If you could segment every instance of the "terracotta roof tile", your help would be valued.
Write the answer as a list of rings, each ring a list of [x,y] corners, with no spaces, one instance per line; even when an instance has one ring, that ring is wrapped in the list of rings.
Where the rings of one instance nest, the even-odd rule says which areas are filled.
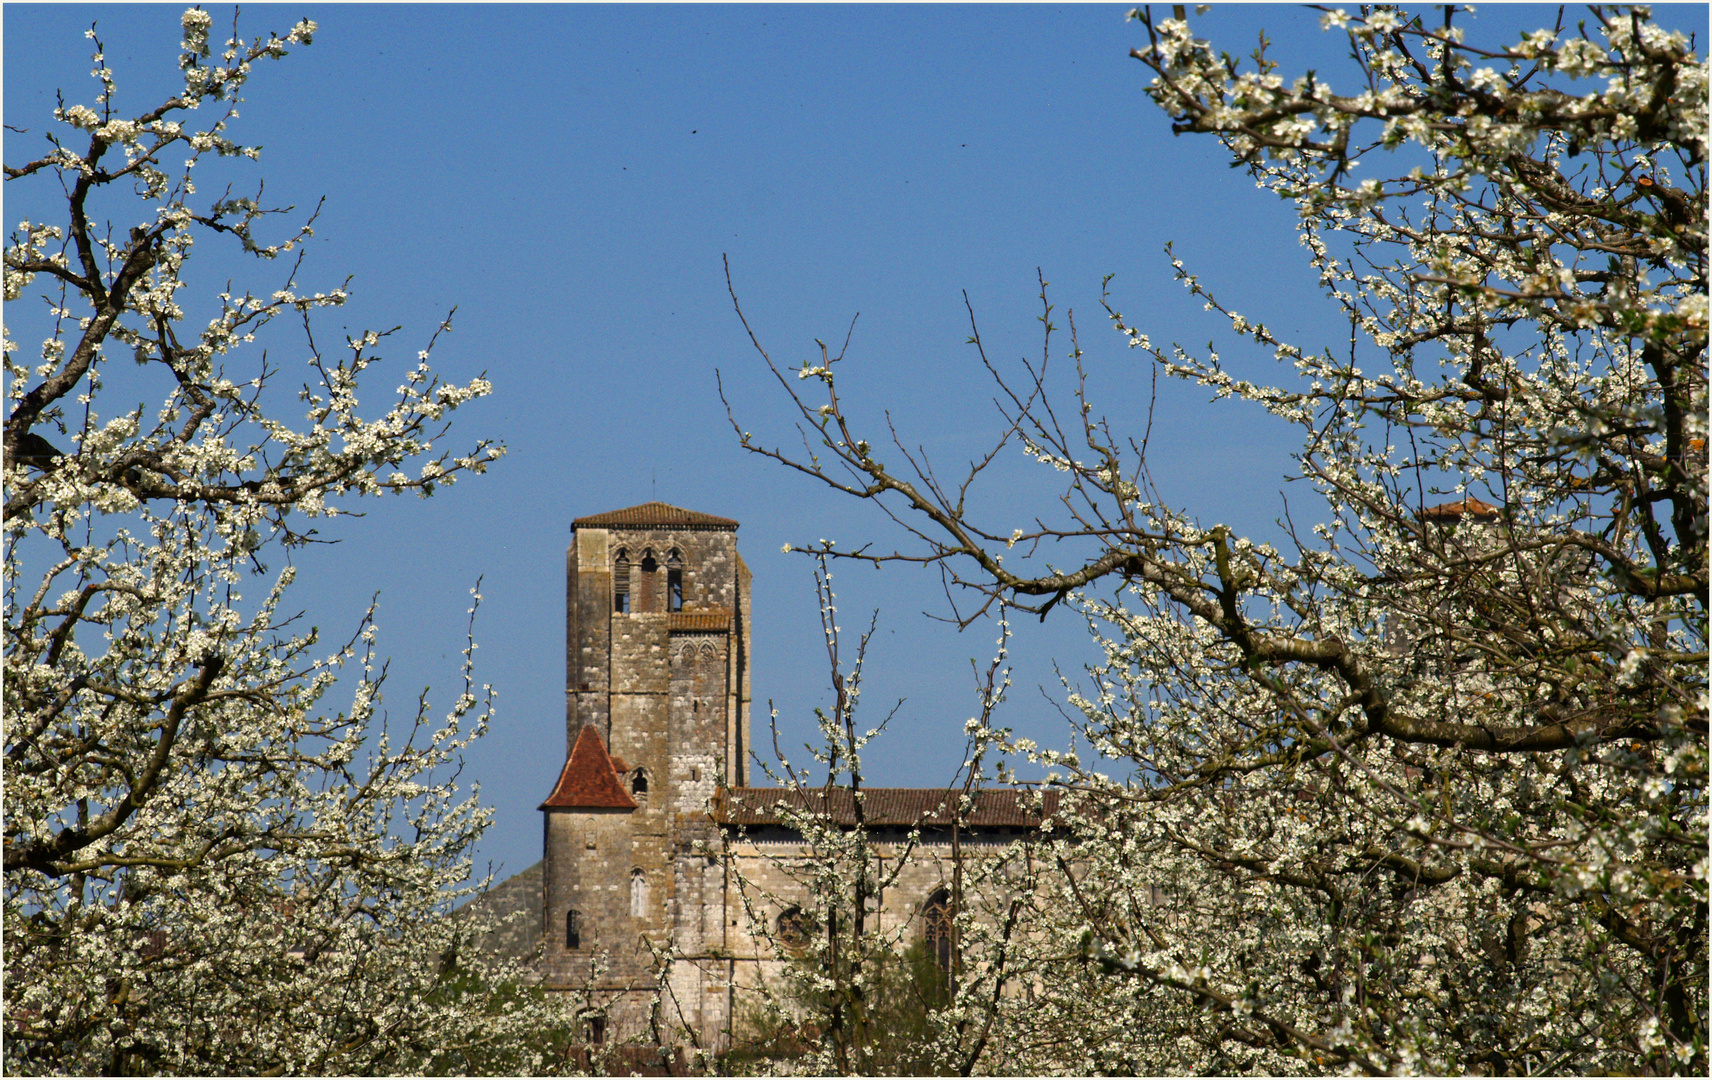
[[[720,632],[729,631],[731,622],[731,613],[725,607],[693,611],[684,611],[668,613],[668,632]]]
[[[647,527],[695,529],[735,530],[739,523],[734,520],[672,506],[661,502],[654,501],[631,507],[579,518],[573,521],[573,528]]]
[[[795,806],[830,815],[839,826],[855,825],[853,794],[845,788],[794,790],[779,788],[720,789],[713,803],[713,820],[724,825],[759,826],[783,824],[778,808]],[[863,790],[864,824],[875,827],[950,826],[962,791],[958,789],[867,788]],[[990,789],[972,792],[973,806],[963,823],[968,827],[1039,827],[1043,814],[1033,809],[1030,792],[1014,789]],[[1057,810],[1060,792],[1050,791],[1041,794],[1041,810],[1048,816]]]
[[[635,809],[637,804],[618,782],[613,762],[593,726],[584,724],[580,732],[554,789],[539,809],[599,809],[606,808]]]
[[[1427,508],[1421,512],[1422,518],[1429,521],[1452,522],[1461,521],[1464,517],[1480,520],[1495,520],[1500,516],[1501,508],[1485,502],[1477,498],[1469,496],[1457,501],[1450,502]]]

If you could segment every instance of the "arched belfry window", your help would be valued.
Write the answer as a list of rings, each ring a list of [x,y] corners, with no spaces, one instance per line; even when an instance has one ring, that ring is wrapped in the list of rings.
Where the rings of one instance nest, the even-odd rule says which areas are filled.
[[[615,558],[613,572],[613,588],[614,592],[613,609],[616,613],[627,613],[630,609],[629,599],[630,585],[630,561],[626,550],[620,549]]]
[[[640,579],[636,584],[636,595],[633,610],[640,612],[654,612],[658,610],[656,575],[658,563],[653,551],[645,549],[639,562]]]
[[[649,788],[649,780],[645,769],[638,767],[632,771],[630,786],[631,792],[640,802],[647,793]]]
[[[631,872],[630,913],[632,917],[640,918],[646,916],[648,903],[648,886],[644,872],[638,867]]]
[[[684,597],[683,582],[683,564],[680,552],[674,548],[669,552],[667,560],[667,610],[671,612],[682,611]]]
[[[952,904],[949,892],[944,889],[938,889],[923,904],[924,936],[928,951],[942,970],[948,971],[952,968],[954,927]]]
[[[579,949],[581,945],[582,916],[577,909],[569,909],[566,914],[566,948],[572,950]]]

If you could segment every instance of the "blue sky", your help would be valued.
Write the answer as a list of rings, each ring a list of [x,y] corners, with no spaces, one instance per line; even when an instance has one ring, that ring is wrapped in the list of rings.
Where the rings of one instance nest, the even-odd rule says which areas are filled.
[[[749,320],[780,362],[794,366],[857,320],[840,393],[871,431],[885,416],[948,473],[981,451],[994,423],[990,389],[969,346],[965,291],[994,360],[1040,354],[1036,270],[1049,280],[1060,327],[1073,309],[1101,408],[1120,426],[1140,425],[1148,402],[1148,371],[1100,318],[1100,278],[1111,273],[1114,304],[1157,340],[1218,341],[1230,369],[1247,379],[1284,377],[1173,284],[1165,243],[1234,308],[1308,347],[1347,348],[1347,329],[1317,289],[1293,234],[1294,211],[1226,165],[1215,142],[1171,136],[1168,119],[1145,99],[1146,69],[1126,54],[1145,37],[1120,6],[348,6],[244,7],[244,33],[283,30],[304,14],[320,24],[315,44],[254,73],[235,133],[264,152],[240,177],[266,177],[268,199],[305,208],[326,197],[302,282],[327,288],[352,275],[353,301],[326,321],[330,329],[404,326],[371,390],[383,395],[453,304],[456,330],[436,351],[437,367],[458,381],[485,370],[496,393],[457,415],[459,431],[504,439],[509,455],[490,473],[425,500],[385,500],[322,531],[341,543],[301,555],[296,602],[338,638],[377,590],[394,709],[407,712],[424,684],[448,702],[455,682],[469,586],[484,575],[478,676],[500,690],[496,725],[465,768],[499,816],[480,853],[513,872],[539,858],[539,804],[563,760],[563,555],[573,517],[656,499],[740,520],[740,547],[753,570],[757,741],[772,699],[788,746],[810,737],[813,707],[829,698],[809,563],[784,543],[898,539],[882,516],[739,449],[716,391],[716,370],[744,428],[774,442],[791,437],[790,416],[732,312],[721,265],[727,256]],[[949,783],[962,755],[962,723],[975,709],[969,660],[991,655],[993,628],[949,629],[936,575],[845,568],[836,577],[847,631],[879,613],[865,697],[872,721],[907,699],[867,761],[870,784],[925,786]],[[97,21],[126,112],[152,107],[174,86],[178,6],[4,6],[4,114],[6,162],[36,154],[57,89],[69,103],[94,99],[85,29]],[[1265,534],[1281,511],[1295,434],[1257,410],[1161,383],[1149,460],[1167,495],[1202,518]],[[1016,687],[998,719],[1052,745],[1067,739],[1054,665],[1073,677],[1092,655],[1086,630],[1066,612],[1016,629]],[[1264,25],[1287,74],[1313,67],[1336,84],[1346,46],[1301,8],[1219,5],[1191,22],[1225,50],[1247,52]],[[1053,475],[1015,455],[1001,462],[980,503],[1007,532],[1053,498]],[[1505,42],[1555,9],[1492,7],[1472,24]],[[6,187],[8,223],[42,214],[52,190]],[[14,304],[7,321],[28,342],[31,313]]]

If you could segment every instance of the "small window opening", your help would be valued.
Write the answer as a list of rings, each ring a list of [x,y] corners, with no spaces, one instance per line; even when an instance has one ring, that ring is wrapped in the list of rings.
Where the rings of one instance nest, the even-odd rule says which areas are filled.
[[[566,915],[566,948],[574,950],[580,948],[581,942],[581,913],[575,909],[570,909]]]
[[[630,583],[630,563],[627,553],[621,549],[615,560],[613,576],[614,600],[613,610],[617,613],[628,613],[630,609],[629,601]]]
[[[633,870],[631,876],[630,915],[638,918],[646,916],[648,901],[648,885],[643,871],[638,868]]]
[[[597,1045],[604,1044],[606,1037],[606,1017],[597,1015],[589,1018],[588,1026],[590,1043]]]
[[[639,767],[633,770],[631,781],[631,791],[633,795],[646,795],[648,791],[648,777],[645,770]]]
[[[683,610],[683,580],[682,559],[675,549],[669,553],[667,564],[667,607],[669,612],[677,612]]]

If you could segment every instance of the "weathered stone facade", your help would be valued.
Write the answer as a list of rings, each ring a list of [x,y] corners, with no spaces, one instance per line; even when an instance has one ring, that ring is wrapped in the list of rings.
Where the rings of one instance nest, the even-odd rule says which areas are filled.
[[[548,988],[592,991],[607,1011],[608,1030],[623,1035],[641,1022],[641,1011],[655,997],[665,948],[687,959],[670,967],[674,987],[681,983],[685,1023],[714,1038],[725,1023],[720,964],[708,957],[724,921],[724,872],[718,857],[719,831],[706,811],[718,786],[746,784],[749,740],[749,572],[736,549],[736,521],[654,503],[576,520],[567,560],[567,761],[559,783],[544,804],[543,930],[542,977]]]
[[[542,905],[542,862],[537,862],[526,869],[494,885],[453,914],[457,918],[483,917],[495,919],[499,928],[479,936],[472,945],[476,951],[492,956],[527,961],[534,957],[541,943],[540,916]]]
[[[648,1010],[664,989],[675,1037],[715,1051],[728,1045],[744,994],[784,962],[750,924],[749,913],[771,928],[802,890],[803,840],[779,816],[780,789],[750,789],[750,573],[736,550],[736,522],[655,502],[576,520],[567,561],[567,757],[559,781],[544,803],[544,859],[540,872],[542,981],[550,989],[586,994],[603,1039],[637,1038],[646,1029]],[[896,857],[905,832],[924,830],[876,913],[881,926],[920,936],[933,913],[928,902],[951,882],[953,792],[877,788],[867,794],[865,824],[880,856]],[[1011,792],[986,792],[957,820],[959,857],[996,853],[1038,821]],[[836,822],[853,816],[850,805],[815,807]]]

